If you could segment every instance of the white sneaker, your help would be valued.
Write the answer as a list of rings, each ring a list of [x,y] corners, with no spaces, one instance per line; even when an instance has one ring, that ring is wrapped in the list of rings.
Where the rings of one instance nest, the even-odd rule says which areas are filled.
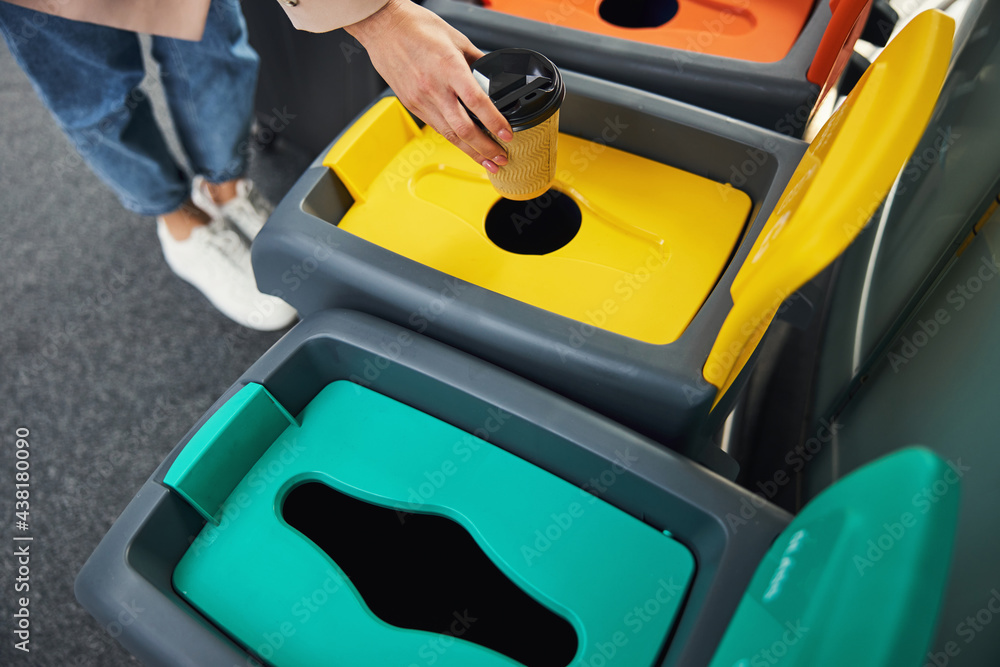
[[[252,269],[249,250],[244,242],[224,221],[216,220],[210,224],[193,229],[189,238],[179,241],[172,237],[162,219],[157,217],[157,232],[167,264],[179,277],[193,285],[222,313],[240,325],[262,331],[272,331],[286,328],[296,320],[297,314],[293,308],[279,298],[261,293],[257,288]]]
[[[237,228],[248,240],[252,242],[273,211],[273,207],[254,186],[251,180],[246,178],[238,180],[236,184],[237,194],[233,199],[220,206],[212,198],[207,189],[207,182],[202,176],[194,176],[192,183],[192,202],[211,217],[225,219]]]

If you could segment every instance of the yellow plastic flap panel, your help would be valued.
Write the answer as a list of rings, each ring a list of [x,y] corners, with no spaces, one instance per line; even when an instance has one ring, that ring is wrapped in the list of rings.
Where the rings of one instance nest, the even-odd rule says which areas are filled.
[[[393,97],[387,97],[378,101],[360,118],[347,129],[325,157],[323,164],[334,171],[356,201],[365,201],[369,187],[388,162],[396,156],[402,147],[406,145],[420,133],[418,126],[403,106]]]
[[[785,299],[818,274],[846,249],[878,208],[925,129],[944,80],[952,50],[954,20],[941,12],[933,9],[917,16],[891,41],[812,142],[730,288],[734,306],[727,317],[702,372],[707,381],[720,388],[716,402],[730,386],[758,344],[766,328]]]
[[[369,186],[367,200],[355,203],[339,223],[340,228],[405,257],[502,295],[575,320],[563,329],[567,347],[582,345],[598,328],[654,344],[669,344],[682,334],[720,277],[742,233],[751,209],[750,197],[733,187],[604,145],[560,133],[554,191],[519,209],[508,209],[491,185],[484,170],[427,126],[398,152]],[[579,227],[562,246],[535,254],[512,251],[488,233],[491,224],[514,226],[510,239],[517,244],[535,232],[549,233],[564,220],[551,217],[564,209],[579,220]]]

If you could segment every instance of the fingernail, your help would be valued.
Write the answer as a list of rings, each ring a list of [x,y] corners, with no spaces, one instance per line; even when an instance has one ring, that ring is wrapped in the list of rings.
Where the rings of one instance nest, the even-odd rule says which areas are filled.
[[[501,166],[505,165],[509,162],[506,156],[501,154],[493,158],[493,161],[496,165]]]
[[[483,160],[482,165],[488,171],[494,174],[498,173],[498,168],[496,164],[489,160]]]
[[[498,136],[502,141],[507,142],[511,141],[514,138],[511,132],[503,128],[498,134]]]

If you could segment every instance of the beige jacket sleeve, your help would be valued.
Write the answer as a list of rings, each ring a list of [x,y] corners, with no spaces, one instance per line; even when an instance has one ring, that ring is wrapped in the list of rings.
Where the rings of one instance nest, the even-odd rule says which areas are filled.
[[[13,4],[68,19],[137,32],[195,41],[201,40],[211,0],[130,0],[126,2],[119,0],[7,0]]]
[[[278,0],[286,12],[295,28],[305,31],[317,33],[326,32],[350,25],[370,16],[385,5],[388,0]]]

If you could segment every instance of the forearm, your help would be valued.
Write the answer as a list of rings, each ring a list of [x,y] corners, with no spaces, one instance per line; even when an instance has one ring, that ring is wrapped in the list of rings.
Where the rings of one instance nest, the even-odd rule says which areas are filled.
[[[344,26],[346,31],[367,48],[378,35],[384,35],[398,27],[403,15],[399,5],[401,1],[409,2],[411,0],[386,0],[381,7],[371,14],[354,23]]]
[[[513,139],[510,126],[472,76],[470,64],[483,55],[467,38],[432,12],[407,0],[372,0],[373,11],[354,21],[341,20],[340,24],[365,47],[375,68],[408,109],[485,168],[494,173],[508,161],[504,149],[479,129],[469,117],[471,111],[495,137],[505,142]],[[345,3],[332,0],[297,0],[337,8],[350,4],[354,8],[362,3]]]

